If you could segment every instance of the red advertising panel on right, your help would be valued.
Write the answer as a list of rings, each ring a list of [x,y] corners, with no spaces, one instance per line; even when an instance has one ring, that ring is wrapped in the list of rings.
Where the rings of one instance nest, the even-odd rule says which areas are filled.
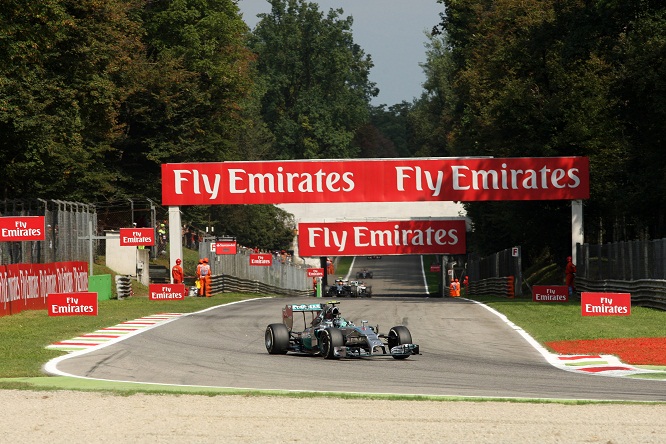
[[[583,292],[581,295],[581,312],[582,316],[629,316],[631,313],[631,295],[628,293],[607,293]]]
[[[420,220],[369,222],[300,223],[298,227],[299,237],[299,255],[303,257],[330,256],[350,256],[420,254],[466,254],[466,224],[464,219],[434,219],[432,220]]]

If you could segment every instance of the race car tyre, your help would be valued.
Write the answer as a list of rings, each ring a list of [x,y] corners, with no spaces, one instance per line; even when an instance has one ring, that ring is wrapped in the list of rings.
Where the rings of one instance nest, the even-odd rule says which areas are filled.
[[[391,329],[389,333],[387,342],[388,342],[389,349],[394,347],[398,345],[407,344],[412,344],[412,339],[411,334],[407,327],[403,326],[396,326]],[[398,359],[406,359],[409,355],[399,355],[401,356],[394,355],[393,358]]]
[[[282,324],[275,323],[268,326],[265,332],[265,345],[269,354],[286,354],[289,347],[289,332],[286,326]]]
[[[339,329],[333,328],[326,328],[321,335],[320,342],[321,352],[323,356],[327,359],[337,359],[334,353],[335,347],[340,347],[344,345],[344,337],[342,333]]]

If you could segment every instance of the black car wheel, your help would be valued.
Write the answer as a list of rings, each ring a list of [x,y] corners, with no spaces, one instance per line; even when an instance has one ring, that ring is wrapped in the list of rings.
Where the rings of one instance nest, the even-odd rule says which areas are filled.
[[[336,357],[334,353],[335,347],[342,347],[344,344],[344,337],[341,331],[337,329],[333,328],[327,328],[321,333],[320,342],[321,352],[323,356],[327,359],[335,359]]]
[[[396,326],[390,329],[387,341],[390,349],[398,345],[407,344],[412,344],[412,339],[411,334],[407,327],[403,326]],[[396,359],[406,359],[409,355],[404,355],[396,356],[392,356]]]
[[[289,332],[287,328],[284,324],[270,324],[265,331],[265,345],[269,354],[286,354],[289,348]]]

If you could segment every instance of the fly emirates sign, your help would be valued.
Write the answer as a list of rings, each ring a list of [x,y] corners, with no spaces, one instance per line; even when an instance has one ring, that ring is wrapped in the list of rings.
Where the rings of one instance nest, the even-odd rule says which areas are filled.
[[[298,224],[299,240],[299,255],[304,257],[331,256],[397,255],[402,254],[466,254],[466,227],[464,219],[459,220],[420,220],[381,222],[302,223]]]
[[[564,200],[585,199],[589,197],[589,159],[582,157],[556,157],[550,158],[465,158],[318,160],[162,164],[162,204],[172,206],[187,205],[364,202],[452,201],[528,200]]]

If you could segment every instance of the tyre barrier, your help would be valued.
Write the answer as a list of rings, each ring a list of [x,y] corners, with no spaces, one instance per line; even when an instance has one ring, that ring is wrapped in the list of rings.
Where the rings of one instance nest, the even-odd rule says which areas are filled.
[[[130,276],[120,275],[116,275],[115,278],[116,287],[116,291],[118,299],[126,298],[132,296],[131,280]]]
[[[273,295],[298,296],[312,296],[312,289],[302,290],[287,289],[273,286],[254,280],[249,280],[227,275],[213,275],[211,278],[211,293],[215,294],[235,292],[242,293],[270,294]]]
[[[642,306],[662,310],[666,310],[666,280],[645,279],[641,280],[626,281],[618,280],[593,280],[580,277],[576,277],[575,282],[577,292],[601,292],[624,293],[631,293],[631,306]]]
[[[505,277],[497,277],[471,281],[469,284],[469,294],[478,295],[498,296],[501,297],[514,298],[515,294],[515,280],[514,276],[509,276]]]

